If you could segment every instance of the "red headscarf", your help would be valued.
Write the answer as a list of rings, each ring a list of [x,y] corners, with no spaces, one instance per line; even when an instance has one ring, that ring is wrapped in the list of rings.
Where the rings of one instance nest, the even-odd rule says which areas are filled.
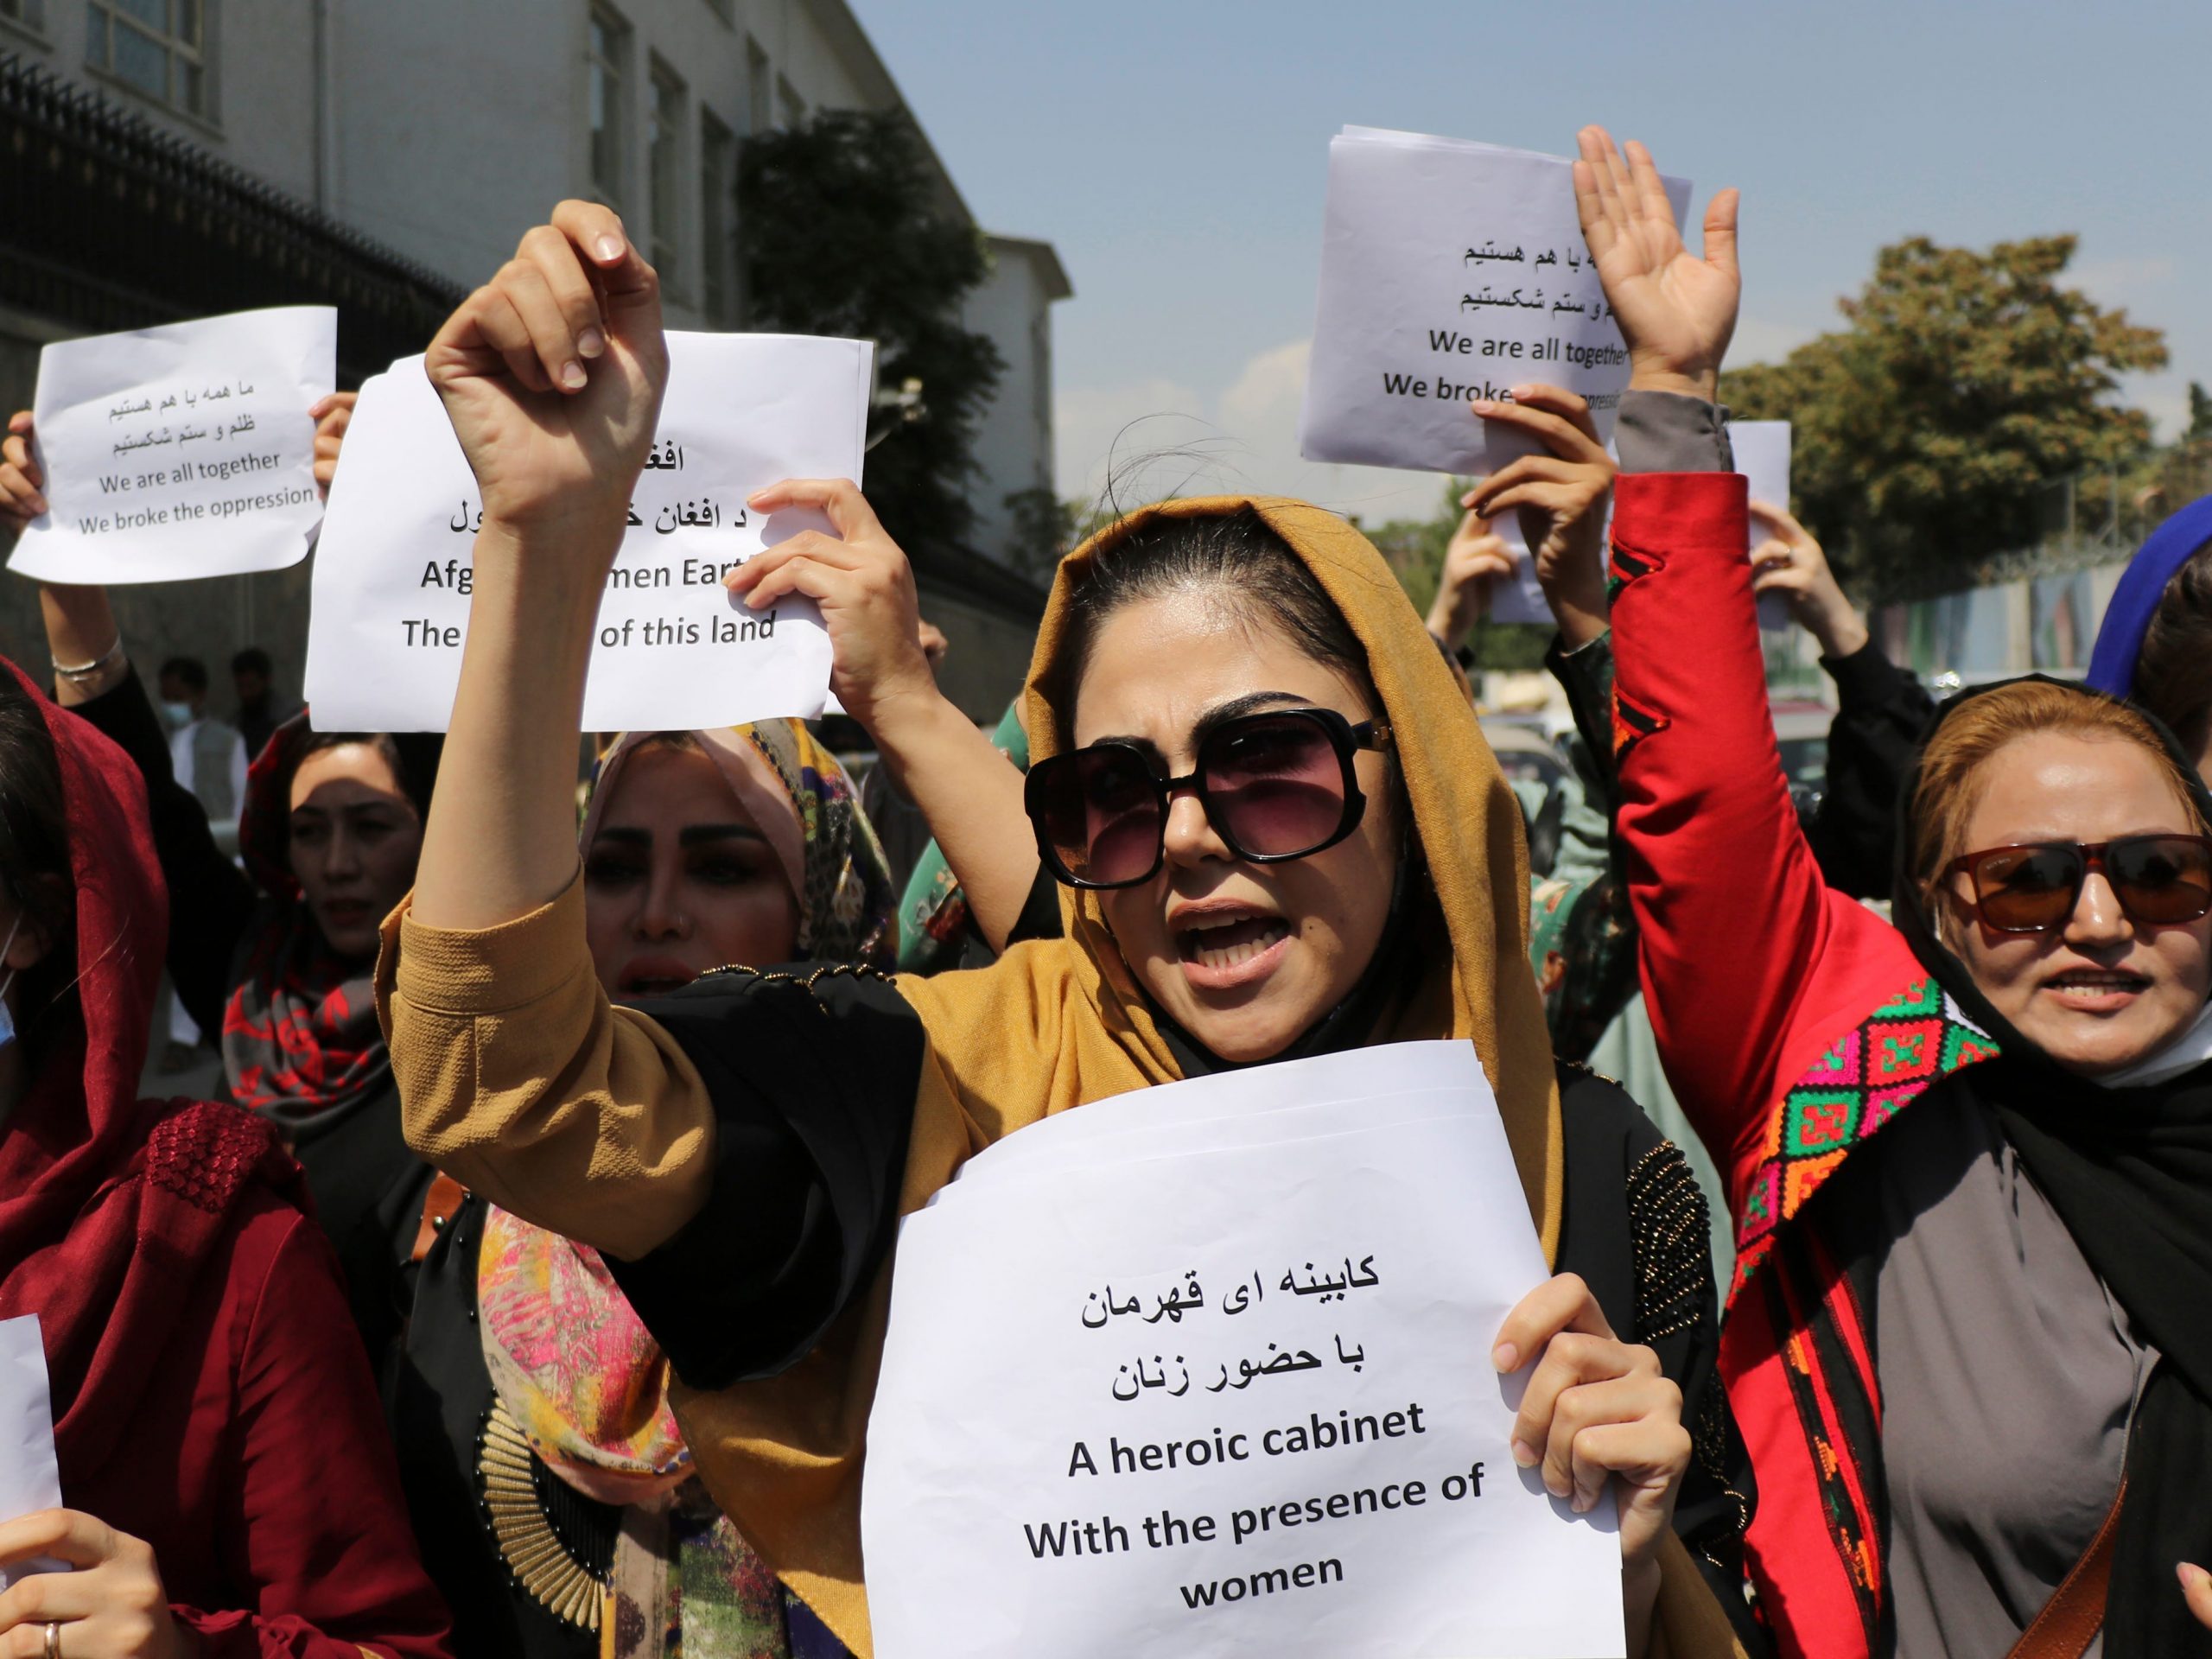
[[[74,905],[74,931],[54,948],[74,952],[82,1028],[53,1033],[0,1133],[0,1318],[36,1313],[41,1321],[65,1484],[97,1469],[147,1386],[161,1382],[158,1362],[198,1276],[224,1240],[236,1202],[257,1179],[289,1188],[297,1173],[266,1126],[236,1108],[189,1101],[143,1102],[137,1094],[167,932],[168,905],[154,853],[143,785],[124,753],[88,724],[52,705],[16,665],[0,658],[0,669],[45,719],[60,774]]]

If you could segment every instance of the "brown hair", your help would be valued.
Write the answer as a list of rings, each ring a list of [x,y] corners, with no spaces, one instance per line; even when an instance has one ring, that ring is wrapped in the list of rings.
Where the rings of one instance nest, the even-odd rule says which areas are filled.
[[[1974,696],[1943,719],[1926,744],[1911,801],[1909,826],[1911,876],[1923,904],[1933,912],[1936,893],[1947,865],[1965,852],[1966,826],[1979,799],[1978,773],[1993,755],[2014,741],[2048,731],[2088,740],[2133,742],[2152,755],[2200,831],[2205,828],[2192,777],[2170,751],[2152,723],[2136,709],[2087,690],[2048,681],[2026,679]]]
[[[2166,725],[2191,754],[2201,753],[2212,728],[2212,543],[2192,555],[2168,582],[2150,620],[2137,658],[2133,682],[2135,699]]]

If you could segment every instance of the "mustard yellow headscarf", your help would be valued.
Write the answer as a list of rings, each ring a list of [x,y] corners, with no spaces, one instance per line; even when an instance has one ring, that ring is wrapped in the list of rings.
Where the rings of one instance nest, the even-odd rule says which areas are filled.
[[[1471,1040],[1495,1088],[1528,1203],[1548,1262],[1557,1251],[1563,1181],[1561,1130],[1553,1062],[1540,996],[1526,963],[1527,856],[1518,808],[1454,676],[1374,545],[1338,516],[1294,499],[1232,497],[1174,501],[1135,512],[1063,561],[1038,641],[1027,692],[1033,753],[1041,759],[1067,747],[1069,716],[1051,694],[1070,642],[1071,599],[1100,554],[1137,530],[1162,520],[1255,512],[1314,575],[1366,650],[1372,682],[1396,738],[1394,746],[1449,945],[1396,1000],[1400,1011],[1374,1040],[1456,1037]],[[1017,945],[989,969],[899,982],[929,1033],[901,1199],[903,1214],[919,1208],[976,1150],[1047,1115],[1179,1077],[1176,1063],[1090,896],[1063,892],[1066,938]],[[866,1427],[887,1323],[889,1265],[810,1357],[779,1377],[706,1394],[674,1385],[677,1415],[715,1498],[789,1583],[858,1654],[870,1651],[860,1548],[860,1485]]]

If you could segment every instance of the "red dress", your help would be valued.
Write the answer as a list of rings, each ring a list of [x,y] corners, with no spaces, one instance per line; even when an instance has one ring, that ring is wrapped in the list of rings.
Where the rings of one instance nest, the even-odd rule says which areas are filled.
[[[124,755],[84,722],[48,703],[12,664],[0,664],[0,716],[29,707],[45,721],[60,776],[75,925],[55,948],[71,972],[25,971],[16,996],[27,1081],[0,1134],[0,1318],[38,1314],[47,1354],[64,1503],[150,1545],[175,1618],[196,1634],[206,1658],[446,1659],[448,1616],[416,1553],[372,1382],[327,1243],[300,1208],[298,1170],[260,1121],[230,1105],[136,1099],[167,925],[167,903],[155,868],[142,784]]]
[[[1618,480],[1612,541],[1615,748],[1646,1000],[1667,1077],[1727,1181],[1738,1250],[1719,1365],[1757,1475],[1758,1508],[1746,1540],[1748,1566],[1782,1652],[1791,1659],[1864,1659],[1882,1649],[1886,1587],[1878,1487],[1882,1402],[1863,1309],[1808,1201],[1886,1125],[1961,1070],[1994,1057],[1999,1046],[1955,1009],[1900,931],[1847,895],[1826,887],[1791,807],[1770,714],[1748,563],[1745,479],[1734,474],[1625,475]]]

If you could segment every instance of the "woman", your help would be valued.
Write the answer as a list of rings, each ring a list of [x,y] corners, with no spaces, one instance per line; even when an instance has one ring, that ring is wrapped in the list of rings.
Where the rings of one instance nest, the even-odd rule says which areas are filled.
[[[0,668],[0,1318],[36,1315],[45,1352],[64,1509],[0,1523],[0,1572],[48,1557],[77,1570],[26,1576],[0,1597],[0,1642],[9,1652],[92,1659],[288,1655],[313,1659],[445,1655],[446,1616],[413,1550],[372,1385],[326,1243],[302,1211],[296,1170],[265,1126],[226,1105],[137,1100],[166,917],[140,783],[122,753],[74,716],[54,709],[11,664]]]
[[[284,723],[253,761],[239,826],[243,870],[218,848],[197,799],[175,784],[162,725],[135,671],[105,589],[42,583],[40,594],[58,700],[118,742],[144,777],[162,875],[172,897],[166,960],[177,1000],[203,1032],[219,1034],[228,1096],[271,1122],[303,1166],[315,1214],[338,1249],[357,1324],[380,1373],[406,1320],[422,1204],[433,1173],[406,1149],[369,985],[380,921],[411,885],[440,744],[435,736],[314,733],[303,714]],[[30,416],[18,413],[0,450],[0,517],[21,521],[46,510]],[[354,397],[340,392],[316,405],[315,475],[325,486],[334,474]]]
[[[460,1645],[475,1659],[610,1654],[616,1659],[841,1659],[845,1650],[781,1585],[706,1496],[666,1402],[668,1364],[592,1250],[456,1193],[421,1269],[397,1410],[405,1441],[423,1449],[404,1466],[425,1543],[446,1563]],[[842,766],[794,720],[729,729],[627,734],[599,763],[582,834],[587,936],[600,985],[610,999],[660,995],[731,961],[817,960],[887,968],[894,939],[890,875]]]
[[[717,973],[640,1011],[610,1008],[591,971],[561,764],[579,715],[591,620],[666,375],[656,279],[606,209],[571,201],[441,332],[429,365],[486,493],[472,630],[411,915],[390,922],[378,983],[415,1146],[506,1208],[598,1247],[682,1378],[676,1408],[710,1488],[783,1577],[855,1648],[868,1640],[856,1518],[861,1446],[896,1217],[944,1185],[970,1151],[1049,1112],[1181,1075],[1400,1036],[1456,1034],[1473,1041],[1493,1079],[1546,1253],[1567,1267],[1509,1317],[1491,1363],[1535,1371],[1516,1431],[1522,1461],[1585,1507],[1615,1480],[1633,1651],[1732,1651],[1726,1621],[1669,1525],[1686,1469],[1714,1481],[1706,1546],[1725,1559],[1732,1516],[1719,1433],[1694,1460],[1681,1397],[1696,1394],[1700,1254],[1636,1253],[1630,1192],[1688,1179],[1617,1090],[1554,1071],[1519,942],[1527,880],[1516,810],[1450,673],[1371,546],[1338,519],[1294,502],[1178,503],[1133,517],[1065,565],[1033,675],[1031,789],[1144,751],[1098,740],[1120,731],[1187,771],[1203,726],[1230,747],[1279,740],[1336,754],[1343,816],[1327,843],[1264,865],[1236,855],[1188,796],[1137,838],[1137,880],[1065,902],[1069,936],[1015,950],[988,971],[897,982],[849,970]],[[836,691],[917,784],[927,750],[987,741],[938,695],[915,641],[911,575],[850,484],[786,483],[753,497],[754,511],[820,506],[843,535],[794,537],[733,573],[749,605],[803,591],[820,603],[836,648]],[[1613,1319],[1671,1347],[1675,1365],[1615,1338]],[[1073,841],[1055,851],[1063,878],[1100,867]]]
[[[2212,764],[2212,496],[2191,503],[2162,523],[2130,562],[2112,596],[2098,632],[2085,683],[2112,696],[2134,699],[2160,719],[2190,753],[2201,774]]]
[[[2212,1549],[2199,1474],[2212,1463],[2212,1074],[2204,1071],[2212,971],[2212,801],[2171,740],[2141,715],[2095,694],[2045,681],[2017,682],[1954,699],[1908,780],[1893,926],[1821,884],[1776,766],[1748,574],[1743,483],[1715,470],[1713,381],[1738,306],[1732,191],[1708,210],[1705,258],[1684,251],[1649,154],[1586,129],[1576,175],[1584,227],[1632,356],[1613,543],[1621,791],[1647,993],[1665,1065],[1734,1194],[1739,1253],[1721,1363],[1758,1471],[1762,1503],[1750,1537],[1752,1575],[1786,1652],[1823,1656],[2080,1652],[2099,1632],[2107,1659],[2212,1653],[2175,1575]]]

